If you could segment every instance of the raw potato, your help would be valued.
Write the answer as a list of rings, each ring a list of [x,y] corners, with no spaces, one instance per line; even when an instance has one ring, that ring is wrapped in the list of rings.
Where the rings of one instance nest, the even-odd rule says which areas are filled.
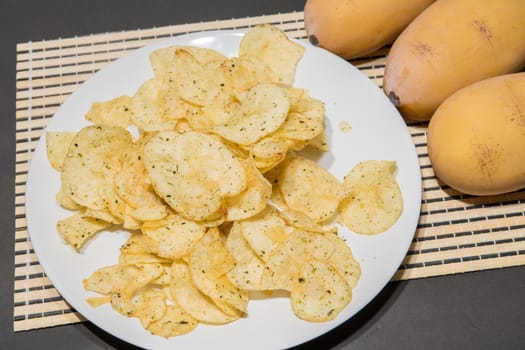
[[[357,0],[351,1],[329,0],[308,0],[304,8],[305,26],[310,42],[328,50],[346,59],[363,56],[376,50],[389,43],[393,42],[405,27],[434,0],[417,0],[405,1],[383,0]]]
[[[430,6],[410,24],[394,43],[388,55],[384,77],[384,91],[405,117],[417,120],[429,120],[437,107],[450,95],[461,88],[486,78],[519,71],[525,65],[525,20],[525,1],[521,0],[439,0]]]
[[[428,146],[429,154],[435,173],[443,182],[464,193],[478,195],[493,195],[513,191],[525,187],[525,72],[492,78],[476,83],[461,90],[449,97],[437,110],[431,120],[428,131]]]

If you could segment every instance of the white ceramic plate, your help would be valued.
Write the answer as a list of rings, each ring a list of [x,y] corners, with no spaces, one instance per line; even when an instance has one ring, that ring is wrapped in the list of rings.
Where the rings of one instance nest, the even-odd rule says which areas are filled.
[[[307,44],[307,51],[297,67],[296,86],[307,88],[312,96],[320,99],[326,103],[326,124],[330,140],[330,151],[322,156],[319,161],[340,179],[359,161],[371,159],[395,160],[398,166],[397,178],[404,198],[403,213],[395,225],[387,232],[374,236],[361,236],[342,228],[339,233],[345,237],[362,268],[362,277],[354,291],[352,301],[334,321],[323,323],[311,323],[300,320],[292,313],[288,298],[282,296],[250,301],[247,317],[225,326],[200,325],[192,333],[167,340],[149,333],[141,327],[137,318],[125,318],[106,305],[92,309],[85,300],[90,294],[83,290],[81,280],[100,267],[117,263],[118,248],[129,235],[124,231],[101,233],[87,245],[80,255],[64,244],[55,229],[56,221],[71,214],[56,204],[55,196],[60,186],[60,176],[48,164],[45,147],[45,136],[41,139],[33,156],[27,182],[26,204],[28,229],[36,253],[45,271],[63,297],[86,318],[104,330],[132,344],[149,349],[188,348],[269,349],[290,347],[320,336],[352,317],[378,294],[394,274],[405,255],[415,232],[420,209],[421,191],[420,171],[414,146],[403,120],[381,91],[363,74],[347,62],[323,50]],[[48,125],[49,131],[76,131],[87,124],[83,117],[93,102],[106,100],[124,94],[133,95],[141,83],[153,75],[148,59],[149,53],[158,48],[174,45],[193,45],[215,49],[229,56],[236,55],[243,32],[235,31],[216,31],[179,36],[144,47],[112,63],[82,85],[61,107]],[[339,122],[348,122],[351,126],[351,131],[343,132]]]

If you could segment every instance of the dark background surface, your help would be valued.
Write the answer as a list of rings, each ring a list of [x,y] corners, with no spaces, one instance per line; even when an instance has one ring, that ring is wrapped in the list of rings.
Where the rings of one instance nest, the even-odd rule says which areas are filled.
[[[14,237],[15,103],[16,43],[113,31],[129,30],[220,19],[226,19],[302,10],[305,0],[229,0],[149,1],[129,0],[107,1],[70,1],[56,0],[40,1],[0,0],[0,42],[2,46],[0,62],[0,185],[2,190],[0,200],[0,349],[133,349],[133,347],[116,339],[89,323],[14,333],[12,323],[13,313]],[[378,297],[355,317],[335,330],[309,343],[302,345],[300,349],[525,349],[525,267],[505,269],[390,283]],[[265,331],[271,337],[271,323]]]

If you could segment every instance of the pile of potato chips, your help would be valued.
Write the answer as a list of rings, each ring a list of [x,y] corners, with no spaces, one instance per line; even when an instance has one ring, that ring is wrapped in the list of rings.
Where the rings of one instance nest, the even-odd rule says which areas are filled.
[[[104,295],[87,300],[94,306],[110,303],[115,310],[128,317],[137,317],[146,330],[159,336],[171,337],[191,332],[199,323],[212,324],[229,323],[246,315],[251,291],[289,290],[292,309],[301,319],[317,322],[334,319],[350,301],[361,271],[348,246],[337,234],[337,226],[331,225],[341,212],[341,222],[359,232],[376,233],[391,226],[401,212],[401,196],[393,175],[395,163],[379,162],[371,168],[375,175],[370,178],[365,166],[357,175],[350,173],[343,183],[315,162],[295,153],[308,146],[326,151],[328,147],[324,126],[324,104],[304,90],[292,87],[296,66],[305,51],[303,46],[288,39],[282,31],[269,25],[260,25],[246,34],[240,44],[238,57],[228,58],[213,50],[195,47],[169,47],[154,51],[149,57],[155,76],[142,84],[135,94],[93,104],[85,118],[93,124],[75,132],[47,132],[47,148],[50,164],[61,173],[61,189],[56,198],[61,206],[75,213],[58,222],[56,228],[65,241],[79,251],[96,233],[116,225],[130,231],[130,237],[121,248],[118,264],[101,268],[84,280],[84,289]],[[395,209],[369,209],[367,203],[383,208],[385,203]],[[128,131],[131,125],[139,129],[137,138]],[[381,197],[386,183],[388,203]],[[386,215],[390,220],[379,226]],[[367,220],[375,223],[368,228]]]

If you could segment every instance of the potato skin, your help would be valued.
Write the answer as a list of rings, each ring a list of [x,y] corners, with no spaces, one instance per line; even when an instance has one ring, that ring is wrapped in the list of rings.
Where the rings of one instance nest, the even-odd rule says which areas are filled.
[[[520,189],[525,187],[525,73],[516,73],[491,78],[475,83],[460,90],[449,97],[438,107],[429,124],[428,133],[428,152],[436,176],[445,183],[463,193],[477,195],[492,195],[505,193]]]
[[[415,120],[429,120],[435,110],[442,101],[460,88],[490,77],[517,72],[525,65],[525,0],[438,0],[422,12],[400,35],[393,44],[387,58],[383,84],[384,91],[405,117]]]
[[[387,44],[392,43],[405,27],[434,0],[411,0],[407,1],[383,0],[307,0],[304,9],[305,26],[310,42],[328,50],[346,59],[363,56],[376,50]]]

